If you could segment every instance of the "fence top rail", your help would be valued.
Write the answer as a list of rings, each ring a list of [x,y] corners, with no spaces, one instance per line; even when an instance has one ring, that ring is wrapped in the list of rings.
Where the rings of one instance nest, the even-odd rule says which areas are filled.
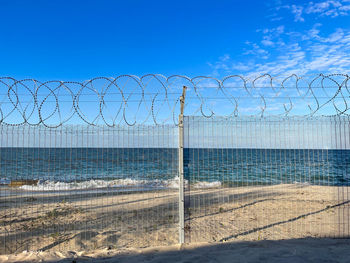
[[[290,117],[297,116],[309,117],[320,116],[349,116],[349,100],[350,92],[348,88],[349,74],[323,74],[299,76],[295,74],[274,76],[267,74],[256,76],[229,75],[221,79],[209,76],[198,76],[192,78],[180,75],[175,75],[167,77],[159,74],[148,74],[140,77],[133,75],[122,75],[115,77],[98,77],[84,81],[61,81],[57,80],[41,81],[34,79],[24,79],[20,80],[10,77],[0,77],[0,125],[17,126],[21,125],[40,126],[54,128],[67,124],[81,124],[94,126],[99,125],[113,127],[124,125],[131,126],[138,124],[154,125],[167,124],[178,124],[178,118],[180,111],[180,103],[183,87],[187,87],[187,93],[185,98],[184,115],[202,116],[208,118],[215,116],[237,117],[244,116],[254,116],[260,118],[268,116]]]

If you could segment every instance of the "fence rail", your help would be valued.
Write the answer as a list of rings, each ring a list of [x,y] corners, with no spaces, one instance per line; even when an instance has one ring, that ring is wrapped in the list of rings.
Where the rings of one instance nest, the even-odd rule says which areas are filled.
[[[140,77],[124,75],[113,78],[95,78],[85,82],[51,81],[41,82],[33,79],[17,80],[8,77],[0,78],[0,253],[11,253],[27,250],[79,250],[106,247],[137,247],[156,246],[187,242],[222,242],[235,239],[246,240],[278,239],[312,237],[350,237],[350,166],[350,131],[348,75],[340,74],[305,76],[271,76],[267,74],[256,77],[229,76],[220,80],[204,76],[192,78],[177,75],[169,77],[150,74]]]

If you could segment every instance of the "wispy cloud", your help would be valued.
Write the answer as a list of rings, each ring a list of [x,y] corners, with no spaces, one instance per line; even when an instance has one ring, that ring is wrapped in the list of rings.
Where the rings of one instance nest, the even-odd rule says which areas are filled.
[[[338,1],[328,0],[330,1],[325,1],[316,3],[310,2],[305,10],[306,14],[319,14],[322,16],[327,16],[336,17],[342,15],[349,15],[348,11],[350,10],[350,3],[347,2],[349,1]]]
[[[310,33],[301,36],[300,40],[277,47],[278,55],[265,62],[259,61],[259,59],[252,59],[246,63],[233,61],[232,59],[219,62],[213,66],[216,66],[216,70],[222,70],[228,73],[234,71],[238,70],[244,73],[255,74],[269,73],[274,74],[293,74],[291,73],[305,74],[309,72],[343,72],[350,69],[350,31],[345,31],[342,29],[338,29],[334,32],[327,36],[318,36],[318,40],[310,42],[308,37]]]
[[[304,30],[296,30],[292,25],[290,28],[286,25],[281,25],[270,28],[258,29],[255,31],[261,36],[261,40],[257,42],[246,41],[246,48],[240,53],[244,55],[238,59],[234,56],[225,55],[225,59],[220,59],[216,62],[210,64],[214,71],[213,74],[218,75],[225,75],[235,73],[241,73],[246,75],[256,75],[265,73],[269,73],[274,75],[281,74],[289,74],[296,73],[300,74],[324,72],[348,72],[350,69],[350,28],[344,28],[338,27],[326,33],[321,30],[325,27],[322,23],[322,17],[328,17],[333,18],[346,15],[350,12],[350,0],[337,1],[333,0],[316,2],[307,2],[304,6],[290,5],[277,6],[273,11],[290,10],[295,24],[305,21],[310,23],[309,16],[315,14],[319,16],[316,23],[310,24],[305,24]],[[272,17],[277,17],[278,13],[274,13]]]
[[[275,28],[268,29],[266,28],[262,30],[258,29],[257,32],[262,32],[263,34],[263,38],[261,42],[262,45],[264,46],[273,47],[277,44],[281,44],[282,41],[281,38],[279,38],[280,35],[284,33],[284,26],[282,25]],[[276,40],[277,38],[277,42]]]
[[[345,16],[349,15],[350,7],[350,2],[346,0],[338,0],[340,1],[332,0],[326,0],[328,1],[314,2],[309,2],[303,5],[294,5],[296,4],[289,5],[285,5],[276,7],[277,10],[284,8],[289,10],[294,16],[294,22],[304,22],[305,20],[304,15],[314,14],[321,17],[325,16],[332,17]]]
[[[294,21],[298,21],[303,22],[304,20],[304,18],[302,16],[303,11],[303,7],[302,6],[292,5],[290,7],[291,11],[294,15],[295,16]]]
[[[267,59],[269,56],[269,52],[261,47],[261,46],[255,43],[254,43],[247,41],[246,43],[248,47],[245,52],[242,53],[245,55],[254,55],[259,58],[263,59]]]

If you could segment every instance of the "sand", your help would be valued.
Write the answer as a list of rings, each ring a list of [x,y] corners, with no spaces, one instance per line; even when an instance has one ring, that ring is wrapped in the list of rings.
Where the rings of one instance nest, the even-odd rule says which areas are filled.
[[[305,239],[298,239],[274,241],[249,241],[243,242],[235,241],[223,244],[211,244],[201,243],[197,244],[175,245],[170,246],[139,249],[114,249],[110,250],[104,249],[75,252],[71,251],[65,252],[55,252],[51,251],[39,252],[23,252],[18,254],[6,255],[0,255],[0,262],[58,262],[62,263],[81,262],[88,262],[105,263],[109,262],[128,263],[137,263],[162,262],[173,263],[177,262],[182,263],[225,262],[253,263],[258,262],[281,263],[297,263],[312,262],[316,263],[329,262],[341,262],[348,263],[350,256],[349,249],[350,241],[346,239],[316,239],[309,238]]]
[[[57,260],[62,258],[83,257],[119,257],[126,261],[129,256],[136,262],[142,255],[161,255],[165,257],[178,253],[178,221],[177,210],[178,195],[176,190],[142,192],[94,192],[90,193],[72,192],[68,195],[61,193],[28,194],[20,191],[16,196],[1,197],[0,226],[0,254],[13,254],[0,256],[1,260],[16,261],[48,259]],[[195,258],[191,262],[201,261],[202,255],[196,255],[196,251],[207,252],[207,250],[223,249],[228,257],[232,249],[240,255],[250,247],[265,253],[264,244],[276,246],[286,255],[293,252],[288,249],[283,251],[283,243],[288,247],[301,246],[291,257],[307,252],[305,245],[326,246],[324,242],[332,244],[339,241],[324,238],[349,237],[349,187],[315,186],[296,184],[283,184],[271,186],[252,186],[231,188],[195,189],[186,191],[185,235],[187,244],[182,248]],[[216,245],[203,249],[209,242]],[[146,256],[144,262],[153,261]],[[157,246],[162,253],[155,253]],[[280,240],[274,244],[272,240]]]

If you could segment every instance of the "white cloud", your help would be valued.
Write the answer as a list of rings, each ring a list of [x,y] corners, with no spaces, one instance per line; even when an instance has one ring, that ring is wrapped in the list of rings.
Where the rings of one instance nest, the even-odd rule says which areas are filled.
[[[274,46],[274,42],[270,41],[272,40],[266,39],[264,39],[260,42],[265,46]]]
[[[327,16],[336,17],[340,15],[347,15],[346,12],[348,11],[349,5],[343,5],[344,1],[337,1],[329,0],[327,1],[319,2],[317,3],[309,2],[308,6],[305,11],[308,14],[319,14],[322,16]]]
[[[283,6],[273,9],[275,11],[289,10],[293,15],[294,21],[298,22],[305,21],[302,26],[297,26],[303,30],[290,30],[286,25],[281,25],[269,28],[260,28],[255,31],[262,37],[257,41],[245,41],[246,47],[238,56],[232,56],[227,54],[219,58],[217,62],[210,64],[213,70],[213,75],[220,77],[235,74],[243,75],[248,78],[253,78],[259,75],[267,73],[273,76],[282,75],[284,76],[294,74],[300,75],[316,73],[337,73],[350,74],[350,28],[341,28],[342,24],[330,31],[328,21],[330,17],[337,17],[348,14],[350,4],[350,0],[336,1],[338,0],[328,0],[315,3],[309,2],[300,7],[295,5]],[[306,24],[311,21],[308,20],[311,15],[317,16],[313,24]],[[275,12],[274,17],[280,15]],[[327,31],[323,31],[326,27]]]
[[[294,21],[296,22],[301,21],[299,22],[304,22],[304,18],[302,16],[303,11],[303,7],[302,6],[292,5],[290,9],[292,10],[290,11],[294,14],[295,18],[294,16]]]
[[[300,35],[297,39],[291,41],[284,45],[275,45],[273,48],[276,54],[274,55],[267,50],[261,51],[263,54],[268,53],[268,58],[262,59],[262,57],[255,56],[257,51],[260,50],[259,45],[249,42],[249,46],[254,48],[250,51],[246,51],[245,55],[254,55],[246,63],[242,61],[237,62],[231,59],[232,58],[218,64],[223,75],[229,74],[236,71],[247,76],[256,75],[267,73],[274,75],[282,74],[287,75],[295,73],[302,74],[320,72],[340,72],[347,73],[350,69],[350,30],[341,29],[339,28],[327,35],[320,35],[320,24],[315,24],[313,28]],[[270,31],[261,31],[265,33]]]
[[[263,34],[263,38],[261,42],[261,44],[268,47],[272,47],[276,45],[277,44],[282,44],[282,39],[279,38],[280,35],[284,33],[284,31],[285,27],[282,25],[275,28],[267,29],[268,28],[262,29],[258,29],[257,32],[262,32]],[[275,40],[276,38],[276,42]]]
[[[220,57],[220,60],[225,61],[226,61],[230,59],[230,55],[228,54],[223,55],[225,56]]]
[[[319,23],[317,23],[313,25],[312,29],[308,30],[306,35],[303,36],[303,40],[310,39],[319,39],[320,27],[323,25]]]
[[[266,50],[260,47],[258,44],[247,41],[246,43],[250,48],[246,50],[243,54],[244,55],[255,55],[255,56],[263,59],[267,59],[269,56],[269,52]]]
[[[306,15],[315,15],[319,17],[332,17],[332,18],[340,16],[345,16],[349,15],[350,7],[350,2],[346,0],[325,0],[327,1],[313,2],[309,2],[302,5],[294,5],[296,4],[289,5],[285,5],[276,7],[275,10],[279,10],[283,8],[289,10],[294,16],[294,22],[304,22]]]
[[[322,13],[329,9],[332,4],[333,1],[324,1],[326,2],[321,2],[317,3],[309,2],[309,4],[307,8],[306,9],[306,13]],[[338,1],[337,3],[336,1],[337,5],[339,5]]]
[[[246,47],[241,53],[245,58],[236,60],[227,55],[211,66],[215,69],[215,75],[225,75],[234,73],[241,73],[245,75],[256,75],[264,73],[277,74],[287,74],[295,73],[299,74],[327,72],[340,72],[347,73],[350,69],[350,28],[336,28],[331,32],[326,33],[321,30],[327,22],[321,23],[323,18],[335,17],[348,15],[350,11],[350,0],[325,0],[327,1],[307,2],[302,5],[297,5],[293,4],[289,5],[279,3],[277,7],[273,8],[273,13],[272,17],[278,17],[282,10],[289,10],[293,16],[295,22],[300,22],[308,20],[311,15],[316,16],[316,23],[301,31],[287,30],[285,25],[280,25],[276,27],[258,29],[255,31],[261,35],[261,40],[256,42],[246,41]],[[308,25],[305,22],[303,28]]]
[[[340,41],[344,36],[344,32],[343,29],[339,28],[335,32],[328,36],[328,37],[322,40],[325,42],[327,42],[332,43]]]

